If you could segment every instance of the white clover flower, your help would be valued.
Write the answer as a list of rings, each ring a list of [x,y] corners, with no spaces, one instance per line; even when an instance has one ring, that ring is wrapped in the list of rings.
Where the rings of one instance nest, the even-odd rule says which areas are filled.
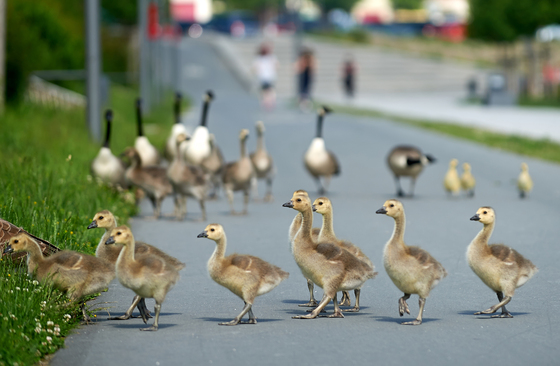
[[[51,343],[52,341],[52,337],[48,336],[47,335],[46,339],[48,343]]]
[[[36,280],[33,280],[32,283],[33,285],[37,285],[40,283]]]
[[[40,333],[42,329],[39,327],[37,327],[33,330],[37,333]]]
[[[19,286],[18,288],[16,285],[15,289],[19,291],[20,290],[21,290]]]
[[[53,322],[49,320],[48,322],[47,320],[47,326],[50,326],[48,327],[53,326],[54,326],[54,322]]]
[[[53,330],[51,329],[47,329],[48,334],[49,333],[53,333]]]
[[[45,346],[48,344],[45,342],[41,342],[42,345]]]

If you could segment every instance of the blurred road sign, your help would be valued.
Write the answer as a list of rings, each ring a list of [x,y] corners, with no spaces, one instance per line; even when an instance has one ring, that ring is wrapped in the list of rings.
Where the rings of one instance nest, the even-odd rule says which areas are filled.
[[[148,40],[154,40],[158,38],[161,32],[158,16],[158,5],[154,2],[150,2],[148,9]]]

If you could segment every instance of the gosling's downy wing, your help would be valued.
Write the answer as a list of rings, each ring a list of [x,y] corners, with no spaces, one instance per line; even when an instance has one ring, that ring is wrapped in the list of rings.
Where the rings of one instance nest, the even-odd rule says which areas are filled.
[[[516,264],[520,266],[523,265],[526,260],[523,256],[513,249],[503,244],[493,244],[488,246],[489,247],[493,256],[502,262],[506,265],[512,266]]]
[[[343,253],[343,249],[342,249],[338,246],[334,244],[328,243],[321,243],[317,245],[316,249],[317,253],[323,255],[326,259],[330,261],[334,261],[339,259]]]
[[[408,247],[408,251],[411,256],[415,258],[419,265],[426,269],[434,268],[439,270],[442,274],[442,278],[447,276],[447,272],[443,266],[434,258],[426,251],[420,248],[415,246],[410,246],[412,247]]]

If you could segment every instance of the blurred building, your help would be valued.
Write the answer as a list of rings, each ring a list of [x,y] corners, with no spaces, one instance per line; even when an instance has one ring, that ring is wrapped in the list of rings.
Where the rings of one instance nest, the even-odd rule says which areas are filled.
[[[206,23],[212,19],[212,0],[170,0],[170,6],[171,16],[174,21],[185,23]]]
[[[391,0],[361,0],[355,4],[351,11],[352,15],[359,24],[383,24],[392,23],[394,20],[394,12]]]

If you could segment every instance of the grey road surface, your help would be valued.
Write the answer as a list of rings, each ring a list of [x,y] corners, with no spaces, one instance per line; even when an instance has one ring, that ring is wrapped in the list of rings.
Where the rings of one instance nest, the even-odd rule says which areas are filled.
[[[240,128],[254,129],[254,122],[262,118],[267,128],[267,147],[277,162],[278,174],[274,184],[275,201],[271,203],[251,203],[247,217],[230,216],[225,198],[207,203],[209,222],[195,222],[200,216],[197,202],[190,200],[187,221],[178,222],[169,217],[158,221],[146,219],[152,210],[146,202],[142,206],[142,215],[130,222],[136,239],[150,242],[187,263],[180,280],[163,304],[159,332],[138,332],[144,325],[140,319],[108,322],[106,313],[123,314],[134,294],[116,281],[93,303],[107,310],[98,311],[96,324],[79,328],[52,360],[52,365],[285,365],[289,364],[346,365],[529,365],[557,365],[560,354],[559,307],[560,272],[559,267],[560,207],[559,166],[381,120],[334,114],[326,118],[324,135],[328,148],[336,153],[342,165],[342,176],[333,180],[329,194],[334,206],[334,226],[338,236],[358,244],[375,264],[379,275],[362,288],[361,311],[338,319],[292,320],[291,316],[304,314],[305,309],[296,305],[308,300],[307,286],[289,250],[287,230],[296,212],[281,206],[296,189],[305,189],[316,199],[316,187],[303,168],[302,157],[314,133],[315,115],[298,112],[280,105],[274,113],[262,113],[257,100],[245,93],[206,43],[193,41],[184,43],[184,91],[193,97],[198,108],[203,90],[213,89],[217,97],[209,113],[209,125],[228,161],[239,156],[237,137]],[[450,273],[433,291],[426,304],[423,325],[415,327],[399,325],[404,320],[411,320],[418,312],[417,295],[409,300],[412,316],[399,317],[397,299],[402,295],[387,276],[382,263],[383,248],[393,231],[393,219],[374,213],[395,191],[384,157],[393,145],[402,143],[415,144],[435,156],[439,161],[424,171],[417,184],[415,198],[403,200],[407,216],[406,243],[427,249]],[[497,225],[491,241],[506,243],[533,261],[540,269],[536,276],[518,291],[509,306],[514,319],[492,319],[472,314],[497,303],[496,296],[475,276],[466,263],[464,250],[483,225],[468,220],[483,205],[493,206],[497,213]],[[290,277],[269,294],[257,298],[253,308],[259,324],[230,327],[218,326],[218,322],[229,321],[241,311],[243,302],[226,289],[214,283],[207,274],[206,263],[214,249],[214,242],[196,237],[211,222],[222,223],[228,236],[228,252],[250,253],[273,263],[290,272]],[[441,182],[451,157],[471,163],[478,183],[474,199],[446,197]],[[527,161],[535,183],[535,189],[526,200],[519,200],[514,183],[521,161]],[[197,107],[187,117],[189,125],[197,124]],[[172,214],[172,199],[166,199],[163,211]],[[254,133],[249,141],[249,149],[254,150]],[[241,195],[236,195],[236,205],[241,208]],[[320,216],[315,215],[315,226],[320,226]],[[322,289],[316,289],[316,297],[321,298]]]

